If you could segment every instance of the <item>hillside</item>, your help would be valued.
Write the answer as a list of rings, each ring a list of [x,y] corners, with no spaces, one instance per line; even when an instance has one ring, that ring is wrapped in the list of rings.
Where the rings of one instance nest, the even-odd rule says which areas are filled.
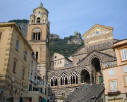
[[[65,56],[66,57],[68,57],[72,55],[76,50],[82,46],[83,46],[83,42],[81,45],[77,44],[67,44],[66,40],[64,39],[54,39],[50,41],[50,48],[49,46],[50,50],[51,57],[54,53],[55,52],[59,53]]]
[[[79,32],[75,32],[74,35],[68,36],[70,37],[64,37],[66,38],[62,39],[57,35],[59,34],[50,34],[49,39],[50,37],[50,43],[49,45],[50,53],[51,57],[54,53],[55,52],[59,53],[65,56],[66,57],[67,57],[73,54],[79,47],[83,46],[83,41],[80,33]],[[23,34],[26,38],[27,32],[27,31],[29,20],[24,19],[22,20],[11,20],[7,22],[16,22],[16,23],[19,27],[23,33]]]

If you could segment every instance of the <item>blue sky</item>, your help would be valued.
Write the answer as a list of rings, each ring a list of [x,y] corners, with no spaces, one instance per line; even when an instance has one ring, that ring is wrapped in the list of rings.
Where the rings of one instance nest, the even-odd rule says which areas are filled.
[[[48,9],[49,13],[49,20],[51,24],[50,27],[50,31],[51,33],[55,33],[60,35],[60,37],[71,35],[75,32],[81,32],[81,34],[84,34],[89,28],[95,24],[98,24],[110,26],[114,28],[114,33],[113,31],[114,37],[115,38],[119,39],[123,39],[127,38],[127,0],[0,0],[0,22],[7,22],[8,20],[15,19],[29,19],[30,14],[32,14],[33,9],[39,6],[41,1],[43,3],[44,7]]]

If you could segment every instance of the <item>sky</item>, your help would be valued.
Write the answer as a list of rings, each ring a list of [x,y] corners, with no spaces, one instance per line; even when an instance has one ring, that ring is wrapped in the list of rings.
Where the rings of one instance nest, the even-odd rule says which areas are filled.
[[[8,20],[17,19],[28,19],[29,21],[29,18],[32,13],[34,8],[37,8],[40,4],[42,2],[44,7],[49,11],[50,31],[52,33],[58,34],[59,36],[63,38],[63,37],[68,36],[74,34],[74,32],[80,32],[82,35],[92,27],[93,25],[98,24],[108,26],[110,26],[114,28],[113,34],[115,39],[123,39],[127,38],[127,0],[0,0],[0,22],[7,22]]]

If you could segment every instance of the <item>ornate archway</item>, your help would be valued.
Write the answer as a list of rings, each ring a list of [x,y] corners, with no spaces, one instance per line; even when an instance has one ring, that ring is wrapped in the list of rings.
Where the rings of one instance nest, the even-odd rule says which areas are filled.
[[[81,71],[81,83],[85,83],[90,84],[90,75],[88,71],[84,69]]]
[[[91,60],[91,65],[93,69],[93,71],[94,83],[99,84],[99,83],[103,83],[103,78],[101,68],[101,63],[99,58],[96,57]]]

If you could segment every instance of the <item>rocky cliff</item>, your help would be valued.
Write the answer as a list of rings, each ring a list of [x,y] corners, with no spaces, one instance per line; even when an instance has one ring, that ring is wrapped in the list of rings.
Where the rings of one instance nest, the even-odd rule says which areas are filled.
[[[83,42],[81,35],[79,32],[75,32],[73,36],[65,37],[66,40],[67,38],[67,44],[76,44],[81,45]]]

